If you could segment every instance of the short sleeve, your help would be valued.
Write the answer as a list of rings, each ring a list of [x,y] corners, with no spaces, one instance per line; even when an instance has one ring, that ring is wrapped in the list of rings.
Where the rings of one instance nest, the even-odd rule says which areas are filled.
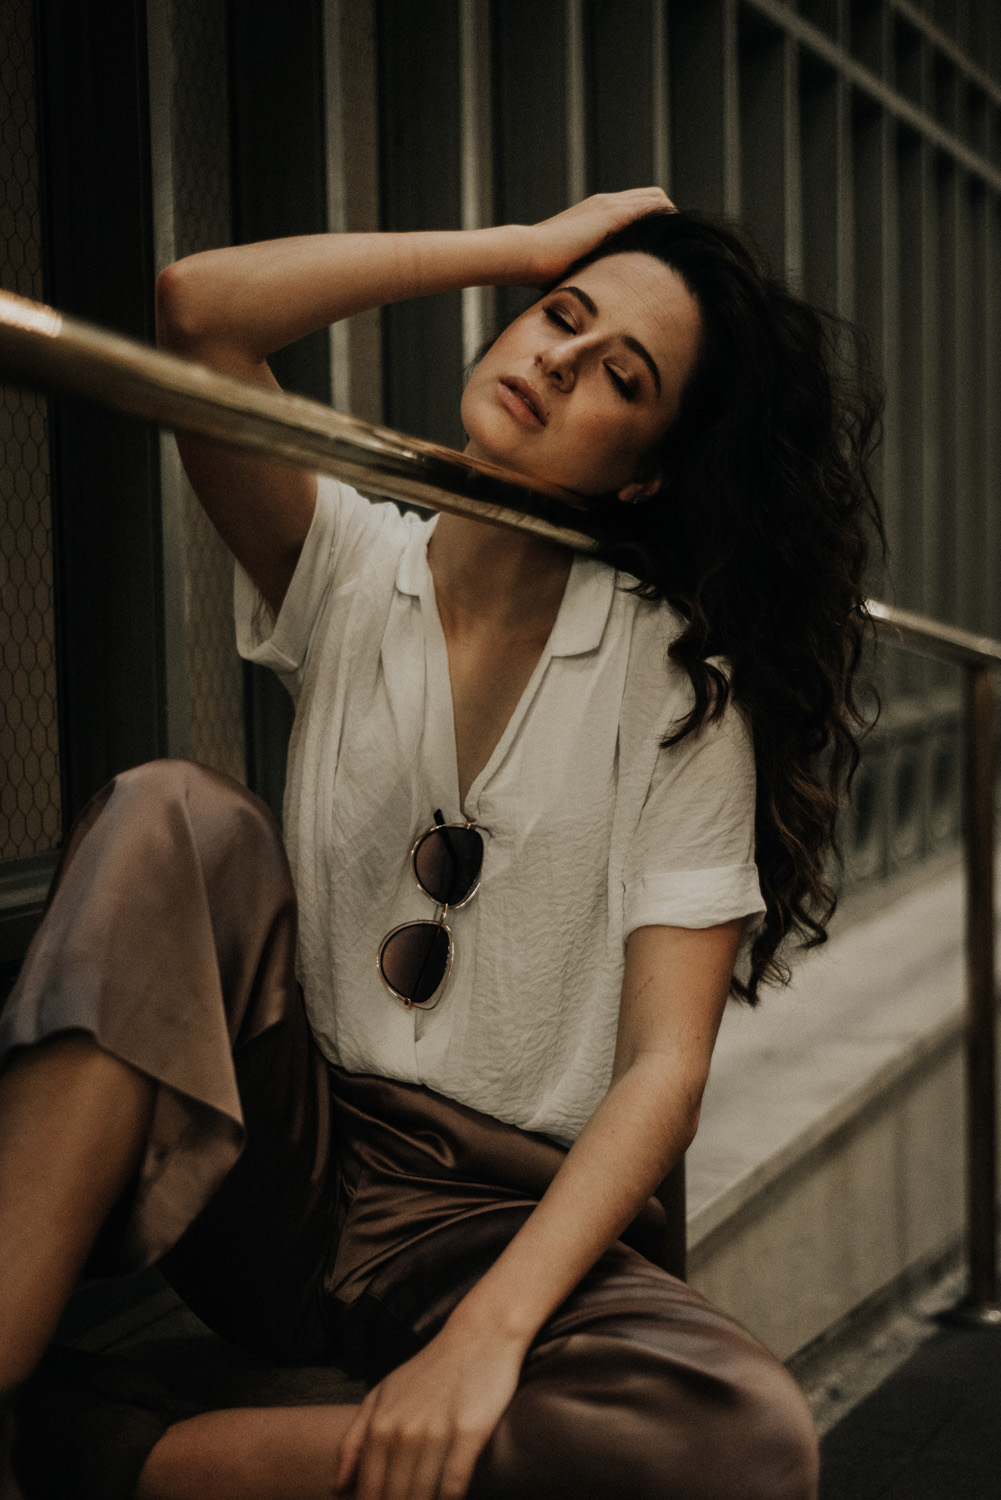
[[[751,738],[739,711],[731,703],[720,720],[683,739],[679,744],[660,750],[646,801],[629,851],[624,874],[624,937],[644,925],[672,925],[700,929],[740,917],[753,918],[765,911],[754,861],[755,769]]]
[[[237,647],[242,658],[275,670],[295,697],[310,642],[330,589],[346,581],[362,563],[389,510],[397,521],[401,519],[395,506],[374,505],[350,487],[322,475],[317,480],[317,499],[314,515],[292,579],[277,619],[239,562],[235,567],[234,596]]]

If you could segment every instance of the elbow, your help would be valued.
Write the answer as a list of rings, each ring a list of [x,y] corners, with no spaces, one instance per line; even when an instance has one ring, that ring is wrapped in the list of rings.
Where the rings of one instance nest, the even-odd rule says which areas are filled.
[[[681,1124],[680,1135],[681,1153],[686,1152],[693,1142],[696,1136],[700,1120],[701,1110],[701,1097],[691,1103]]]
[[[664,1095],[664,1114],[665,1144],[672,1164],[682,1157],[692,1144],[696,1136],[700,1121],[702,1100],[705,1085],[703,1079],[675,1078]]]
[[[167,266],[157,277],[155,291],[157,342],[160,347],[177,354],[192,355],[199,351],[209,334],[208,304],[195,263],[198,257],[188,257]]]
[[[645,1052],[637,1055],[619,1071],[618,1080],[613,1076],[613,1087],[620,1079],[626,1087],[625,1080],[630,1075],[635,1076],[635,1086],[646,1093],[651,1116],[656,1119],[667,1150],[675,1160],[687,1150],[695,1138],[700,1121],[702,1102],[708,1076],[708,1063],[703,1067],[683,1067],[660,1052]]]

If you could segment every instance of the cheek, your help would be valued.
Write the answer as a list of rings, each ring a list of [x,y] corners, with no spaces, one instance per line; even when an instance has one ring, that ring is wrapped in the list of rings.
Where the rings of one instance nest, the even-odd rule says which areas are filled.
[[[468,426],[468,412],[475,399],[475,371],[463,388],[460,399],[460,421],[465,430]]]
[[[582,419],[578,435],[582,454],[586,452],[591,462],[604,473],[613,472],[613,483],[620,478],[624,481],[633,477],[638,463],[650,450],[656,438],[638,430],[634,424],[623,420],[620,413],[604,410],[587,413]]]
[[[597,411],[582,416],[572,441],[567,442],[569,477],[561,481],[582,495],[598,495],[617,490],[639,477],[649,469],[659,443],[667,428],[659,422],[623,420],[620,412]]]
[[[462,391],[460,399],[460,418],[465,428],[470,420],[475,420],[475,412],[482,409],[484,398],[492,383],[489,371],[484,361],[480,361],[474,368]]]

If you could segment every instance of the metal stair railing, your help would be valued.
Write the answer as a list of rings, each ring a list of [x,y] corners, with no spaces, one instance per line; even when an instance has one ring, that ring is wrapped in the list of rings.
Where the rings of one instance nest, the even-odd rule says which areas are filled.
[[[1001,643],[870,599],[868,606],[880,639],[893,646],[959,666],[963,674],[963,717],[962,834],[965,872],[965,986],[966,1238],[967,1294],[949,1316],[961,1321],[1001,1327],[997,1257],[998,1221],[997,1180],[997,992],[995,973],[995,907],[994,902],[995,808],[996,673],[1001,665]]]
[[[448,449],[352,418],[317,402],[255,386],[58,313],[54,308],[0,291],[0,375],[32,387],[67,392],[166,427],[211,437],[240,449],[261,453],[337,477],[390,498],[530,531],[586,553],[598,550],[585,511],[575,496],[558,488],[526,483],[521,476]],[[1001,1328],[997,1258],[997,1006],[994,925],[995,674],[1001,665],[1001,643],[871,600],[867,606],[882,642],[960,666],[964,680],[963,838],[966,882],[965,979],[965,1057],[968,1292],[954,1314],[964,1321]],[[675,1273],[684,1274],[685,1230],[684,1166],[681,1162],[660,1192],[668,1215],[665,1255]]]

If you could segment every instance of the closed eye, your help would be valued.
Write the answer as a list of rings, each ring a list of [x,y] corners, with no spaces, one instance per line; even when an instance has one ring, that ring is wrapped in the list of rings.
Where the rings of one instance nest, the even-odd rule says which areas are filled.
[[[635,382],[621,375],[613,367],[605,365],[605,367],[614,387],[623,398],[630,401],[634,399],[636,392]]]
[[[546,318],[552,323],[564,331],[572,334],[576,332],[574,325],[570,321],[560,310],[557,306],[550,305],[544,309]]]
[[[618,394],[627,401],[632,401],[636,394],[636,379],[620,374],[613,366],[606,365],[605,370]],[[543,309],[545,317],[555,326],[565,333],[575,335],[578,329],[568,316],[563,312],[558,304],[550,304]]]

